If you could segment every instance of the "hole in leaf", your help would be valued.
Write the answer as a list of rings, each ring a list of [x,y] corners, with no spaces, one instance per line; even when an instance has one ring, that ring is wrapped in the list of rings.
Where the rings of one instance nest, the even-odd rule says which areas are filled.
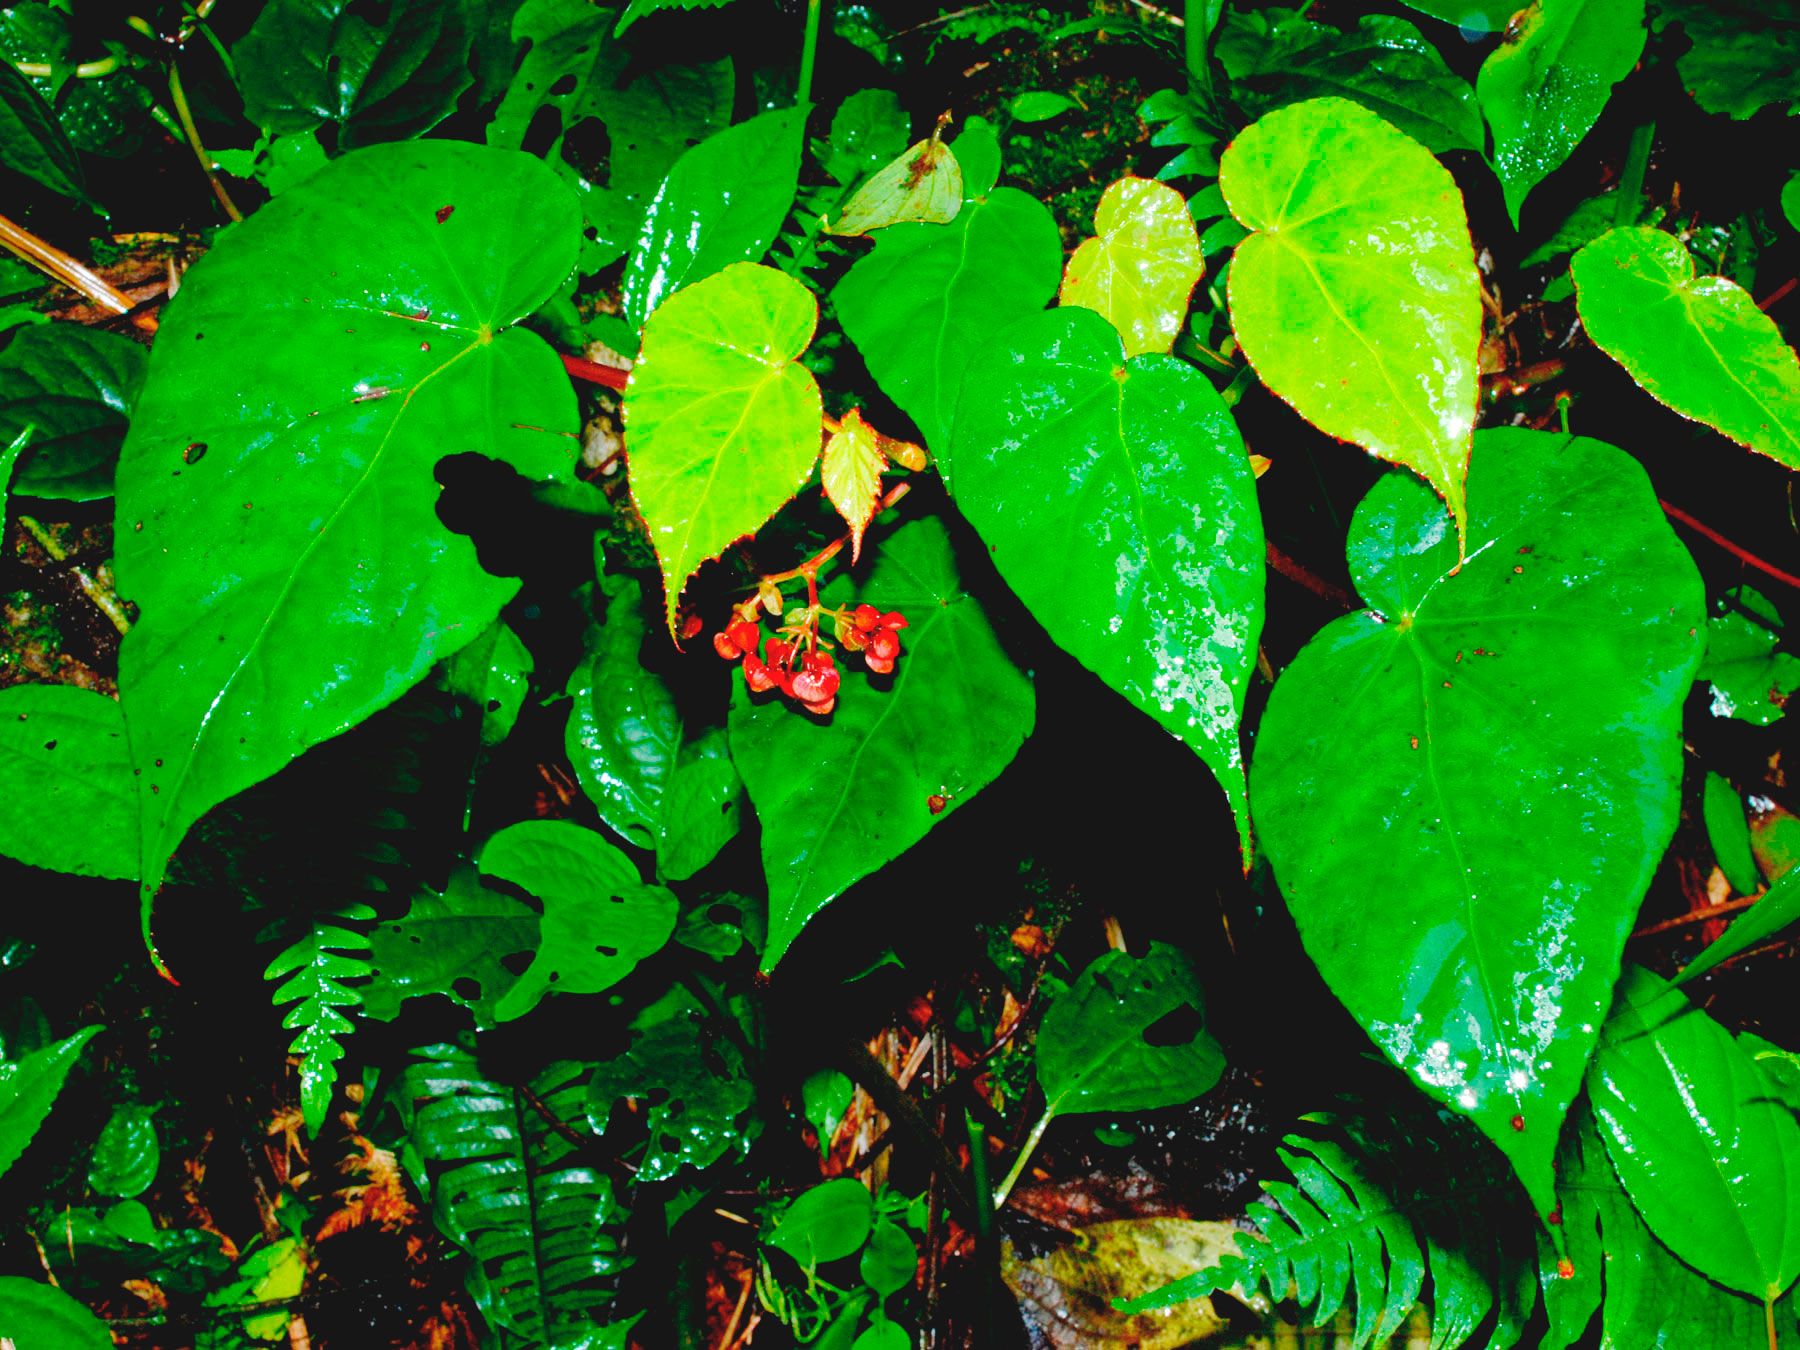
[[[457,997],[469,1002],[473,1002],[479,999],[482,989],[481,984],[471,977],[463,976],[453,980],[450,987]]]
[[[659,1145],[665,1152],[679,1154],[682,1148],[681,1141],[677,1138],[668,1134],[664,1134],[659,1137]]]
[[[653,1108],[660,1107],[667,1103],[671,1097],[671,1093],[664,1087],[654,1087],[644,1094],[643,1099],[647,1105]]]
[[[618,949],[613,947],[597,944],[594,949],[596,954],[607,959],[612,959],[618,956]]]
[[[715,903],[708,908],[707,916],[712,922],[720,924],[736,924],[742,921],[742,912],[738,907],[725,903]]]
[[[567,130],[562,143],[561,154],[564,161],[598,186],[604,186],[604,180],[611,176],[605,167],[609,161],[611,143],[604,124],[597,119],[589,117],[581,120]]]
[[[1191,1004],[1184,1004],[1159,1018],[1143,1031],[1143,1038],[1146,1044],[1155,1047],[1170,1047],[1190,1044],[1200,1032],[1204,1024],[1202,1014]]]
[[[560,97],[565,96],[574,90],[576,82],[575,77],[572,73],[565,73],[553,83],[547,92],[547,97]]]
[[[504,969],[515,975],[522,975],[532,962],[534,953],[524,952],[517,952],[505,955],[500,958],[500,963]]]
[[[48,751],[56,749],[57,745],[57,741],[54,739],[46,742],[44,748]]]
[[[563,130],[561,113],[555,106],[543,105],[533,114],[520,147],[532,155],[540,157],[548,153]]]

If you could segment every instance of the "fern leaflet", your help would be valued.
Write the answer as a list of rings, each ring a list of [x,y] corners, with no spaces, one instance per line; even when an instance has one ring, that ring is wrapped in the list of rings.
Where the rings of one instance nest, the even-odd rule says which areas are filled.
[[[283,1019],[284,1028],[301,1030],[289,1048],[300,1057],[300,1094],[306,1130],[316,1138],[326,1118],[337,1077],[337,1062],[345,1053],[343,1040],[355,1027],[343,1009],[361,1007],[361,992],[342,983],[371,976],[369,937],[362,926],[377,917],[371,907],[355,902],[331,914],[317,916],[300,939],[285,949],[266,969],[264,979],[285,981],[276,988],[272,1001],[278,1006],[298,999]]]

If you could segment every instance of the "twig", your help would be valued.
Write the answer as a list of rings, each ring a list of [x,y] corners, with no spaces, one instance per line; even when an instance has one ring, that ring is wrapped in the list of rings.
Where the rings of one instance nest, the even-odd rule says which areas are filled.
[[[735,1341],[739,1324],[749,1300],[755,1281],[754,1270],[746,1268],[744,1284],[734,1310],[718,1343],[718,1350],[729,1350]]]
[[[840,1044],[839,1053],[852,1076],[869,1094],[883,1113],[900,1125],[921,1144],[934,1171],[941,1174],[949,1191],[971,1216],[977,1203],[961,1166],[938,1131],[934,1129],[917,1103],[897,1086],[887,1070],[860,1041],[850,1038]]]
[[[1518,397],[1543,384],[1553,381],[1564,373],[1567,364],[1563,358],[1555,357],[1483,376],[1480,381],[1484,401],[1492,401],[1501,397]]]
[[[116,594],[101,585],[81,566],[71,566],[70,571],[87,597],[108,619],[122,637],[131,629],[132,623]],[[46,554],[59,563],[68,561],[68,555],[43,526],[32,517],[21,515],[19,519],[21,524],[33,537]]]
[[[1766,298],[1757,304],[1758,309],[1765,312],[1775,304],[1784,298],[1800,284],[1800,277],[1791,277]]]
[[[4,216],[0,216],[0,245],[60,283],[76,291],[98,307],[120,315],[128,314],[133,308],[133,302],[98,275],[73,258]],[[155,332],[158,322],[152,314],[132,315],[132,322],[145,332]]]
[[[185,135],[218,201],[232,221],[241,222],[244,218],[218,177],[211,157],[204,147],[181,86],[177,63],[171,62],[169,69],[171,98]]]
[[[1265,546],[1269,564],[1276,572],[1348,612],[1361,608],[1359,602],[1347,591],[1333,583],[1317,576],[1286,554],[1270,540]]]
[[[1681,915],[1646,927],[1632,933],[1629,938],[1635,940],[1693,923],[1706,921],[1743,910],[1753,905],[1760,896],[1744,897],[1694,910]]]
[[[1670,517],[1698,533],[1749,565],[1785,584],[1800,589],[1800,578],[1773,566],[1699,521],[1683,510],[1660,498],[1659,503]]]

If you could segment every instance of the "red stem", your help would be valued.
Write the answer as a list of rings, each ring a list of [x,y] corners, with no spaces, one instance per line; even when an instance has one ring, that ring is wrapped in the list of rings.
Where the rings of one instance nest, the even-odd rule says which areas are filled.
[[[1278,573],[1304,587],[1324,599],[1348,611],[1354,611],[1361,607],[1356,598],[1339,586],[1315,575],[1271,542],[1265,547],[1269,565]]]
[[[1659,499],[1660,505],[1670,517],[1688,527],[1727,551],[1745,563],[1790,586],[1800,590],[1800,577],[1777,568],[1766,562],[1699,521],[1686,512],[1664,500]]]
[[[608,367],[565,354],[560,357],[567,372],[575,378],[621,391],[626,388],[630,372]]]
[[[827,545],[817,554],[789,571],[764,575],[763,580],[776,584],[804,576],[809,580],[810,603],[817,605],[816,579],[819,568],[839,552],[851,540],[851,534],[848,532]],[[910,483],[902,482],[895,485],[878,503],[873,514],[878,515],[899,501],[910,489]]]
[[[1800,284],[1800,278],[1790,278],[1765,299],[1757,304],[1758,309],[1765,312],[1785,297]]]

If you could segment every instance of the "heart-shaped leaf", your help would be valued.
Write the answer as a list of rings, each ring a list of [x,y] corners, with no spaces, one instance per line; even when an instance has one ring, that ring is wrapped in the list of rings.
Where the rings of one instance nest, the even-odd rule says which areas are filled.
[[[575,264],[581,220],[575,199],[537,160],[512,152],[440,141],[377,147],[344,157],[233,228],[189,274],[166,312],[118,472],[118,582],[143,615],[122,643],[120,682],[142,803],[142,881],[147,896],[160,884],[167,858],[199,815],[393,700],[491,623],[519,583],[486,574],[471,543],[441,525],[433,466],[449,451],[479,452],[542,480],[573,464],[576,411],[565,371],[542,339],[512,325],[552,295]]]
[[[1774,650],[1783,638],[1784,624],[1772,603],[1749,586],[1729,590],[1718,602],[1716,613],[1708,619],[1706,656],[1697,676],[1712,685],[1711,710],[1714,716],[1737,718],[1766,726],[1782,717],[1788,696],[1800,685],[1800,658]]]
[[[126,879],[138,876],[138,790],[133,778],[125,722],[118,702],[95,692],[62,685],[17,685],[0,692],[0,829],[0,853],[51,870]]]
[[[1222,158],[1219,185],[1235,218],[1255,232],[1236,247],[1227,282],[1233,327],[1247,357],[1268,386],[1319,428],[1420,473],[1449,504],[1461,536],[1466,526],[1465,478],[1478,392],[1476,363],[1481,321],[1480,288],[1460,193],[1450,175],[1424,148],[1355,102],[1320,98],[1268,114],[1235,140]]]
[[[1615,229],[1578,252],[1571,264],[1581,322],[1596,345],[1621,364],[1644,390],[1683,416],[1710,425],[1724,435],[1791,468],[1800,468],[1800,361],[1771,318],[1759,310],[1749,293],[1723,276],[1696,277],[1693,261],[1684,245],[1673,236],[1644,226]]]
[[[1477,95],[1494,136],[1493,161],[1515,228],[1521,206],[1532,188],[1565,161],[1607,104],[1613,85],[1631,72],[1645,46],[1645,0],[1534,0],[1508,25],[1503,42],[1486,58],[1477,80]]]
[[[922,517],[870,539],[875,565],[860,583],[841,572],[821,591],[824,604],[839,607],[864,603],[905,614],[904,645],[891,676],[871,678],[847,660],[834,712],[822,723],[773,692],[757,700],[736,680],[729,722],[732,755],[761,820],[763,862],[770,889],[769,935],[762,960],[772,970],[809,920],[850,885],[906,850],[1007,766],[1032,727],[1035,705],[1030,679],[1006,654],[979,603],[962,586],[948,530],[936,517]],[[929,800],[945,793],[953,797],[942,814],[934,813]]]
[[[1185,321],[1190,296],[1205,268],[1197,232],[1183,196],[1159,181],[1126,176],[1106,189],[1095,212],[1096,237],[1080,243],[1065,269],[1058,303],[1086,307],[1105,317],[1123,336],[1126,356],[1169,352]]]
[[[71,323],[56,323],[21,330],[0,354],[0,438],[9,440],[28,425],[35,428],[32,442],[22,457],[12,486],[24,495],[86,501],[106,496],[113,491],[114,468],[147,363],[145,348],[116,334]]]
[[[471,1010],[477,1029],[485,1030],[497,1024],[496,1006],[519,978],[502,964],[505,957],[536,952],[540,944],[541,917],[523,902],[484,884],[475,868],[461,865],[453,871],[443,893],[421,888],[402,919],[376,924],[370,934],[370,960],[376,979],[364,989],[362,1013],[377,1020],[392,1021],[406,998],[439,993]]]
[[[963,369],[1003,326],[1042,308],[1056,292],[1062,261],[1061,241],[1050,213],[1041,203],[1014,188],[997,188],[983,198],[968,199],[951,225],[899,224],[879,232],[872,253],[857,262],[831,292],[832,306],[881,389],[912,418],[933,453],[946,446]]]
[[[1590,1095],[1609,1154],[1634,1203],[1658,1237],[1683,1260],[1731,1289],[1773,1302],[1800,1276],[1800,1189],[1791,1180],[1800,1173],[1800,1128],[1749,1055],[1726,1030],[1659,977],[1636,966],[1628,967],[1589,1075]]]
[[[641,960],[661,949],[673,932],[679,910],[674,895],[662,887],[644,884],[630,860],[596,833],[565,821],[541,820],[510,825],[487,842],[478,861],[483,874],[517,885],[539,899],[544,907],[537,957],[495,1007],[497,1021],[512,1020],[531,1010],[547,992],[596,993],[622,980]]]
[[[994,562],[1052,639],[1197,752],[1221,783],[1247,845],[1248,827],[1238,726],[1263,619],[1263,538],[1252,470],[1232,417],[1207,378],[1174,357],[1142,356],[1126,362],[1118,333],[1091,311],[1075,308],[1046,312],[1012,325],[968,367],[947,473],[958,503],[990,548]]]
[[[645,326],[642,351],[626,394],[625,409],[632,495],[650,533],[664,580],[666,618],[672,635],[681,589],[700,564],[761,527],[805,483],[819,454],[822,405],[817,381],[797,360],[811,342],[818,316],[813,293],[781,271],[748,263],[738,263],[672,296]]]
[[[963,204],[964,186],[961,168],[952,150],[934,135],[910,147],[872,176],[849,199],[834,222],[827,224],[825,232],[845,236],[856,236],[903,222],[948,223],[955,219]]]
[[[1369,609],[1336,620],[1311,641],[1278,681],[1260,729],[1250,780],[1257,826],[1306,947],[1328,983],[1385,1053],[1429,1095],[1471,1118],[1509,1158],[1542,1214],[1552,1209],[1551,1165],[1560,1126],[1606,1015],[1623,940],[1679,815],[1681,705],[1701,655],[1702,586],[1692,561],[1671,532],[1643,470],[1626,454],[1596,441],[1508,429],[1477,436],[1467,560],[1462,565],[1441,506],[1415,481],[1389,475],[1359,505],[1347,545],[1352,573]],[[1379,895],[1380,925],[1371,928],[1371,897]]]

